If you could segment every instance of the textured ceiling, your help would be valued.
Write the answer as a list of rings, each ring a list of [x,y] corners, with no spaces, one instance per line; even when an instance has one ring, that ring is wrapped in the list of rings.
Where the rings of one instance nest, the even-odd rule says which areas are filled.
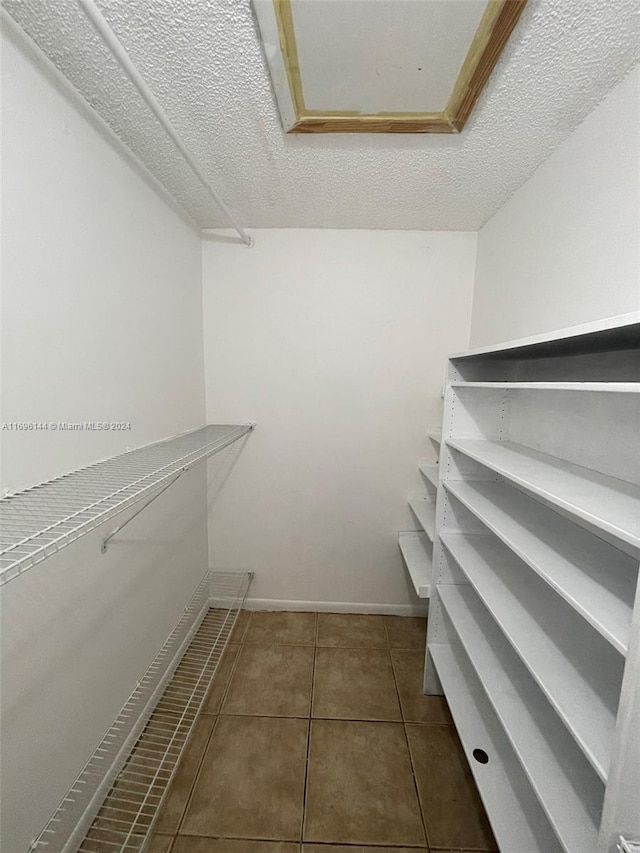
[[[531,0],[465,130],[459,136],[389,135],[283,135],[248,0],[98,0],[99,7],[216,188],[245,227],[308,227],[475,230],[483,224],[640,58],[640,3],[636,0]],[[95,33],[74,0],[5,0],[4,7],[202,228],[226,224]]]

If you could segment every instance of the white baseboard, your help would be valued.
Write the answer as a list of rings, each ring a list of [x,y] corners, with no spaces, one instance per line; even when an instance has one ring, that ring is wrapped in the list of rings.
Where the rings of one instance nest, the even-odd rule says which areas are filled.
[[[343,602],[327,602],[247,598],[244,605],[246,610],[326,612],[364,614],[381,614],[407,616],[426,616],[428,609],[428,602],[414,605]]]

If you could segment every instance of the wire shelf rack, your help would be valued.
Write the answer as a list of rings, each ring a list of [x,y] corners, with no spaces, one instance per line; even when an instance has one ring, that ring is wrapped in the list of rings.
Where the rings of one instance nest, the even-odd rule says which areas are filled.
[[[0,499],[0,586],[12,580],[36,564],[125,510],[166,487],[183,472],[242,438],[253,429],[253,425],[209,425],[197,430],[116,456]]]
[[[65,797],[30,848],[30,853],[131,853],[142,850],[152,828],[196,719],[208,692],[244,601],[252,578],[252,572],[207,572],[173,631]]]

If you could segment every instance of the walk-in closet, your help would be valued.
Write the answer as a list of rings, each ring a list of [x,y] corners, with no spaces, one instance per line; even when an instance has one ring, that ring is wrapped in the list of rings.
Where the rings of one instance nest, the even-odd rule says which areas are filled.
[[[640,853],[640,5],[632,0],[1,0],[0,557],[0,853]]]

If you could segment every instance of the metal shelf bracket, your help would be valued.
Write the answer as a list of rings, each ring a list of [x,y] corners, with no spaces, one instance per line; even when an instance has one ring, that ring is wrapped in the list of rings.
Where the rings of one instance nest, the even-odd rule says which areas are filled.
[[[100,549],[102,554],[107,553],[109,541],[152,503],[173,485],[185,472],[188,468],[184,467],[177,475],[154,494],[146,501],[126,520],[115,528],[110,534],[103,538]]]

